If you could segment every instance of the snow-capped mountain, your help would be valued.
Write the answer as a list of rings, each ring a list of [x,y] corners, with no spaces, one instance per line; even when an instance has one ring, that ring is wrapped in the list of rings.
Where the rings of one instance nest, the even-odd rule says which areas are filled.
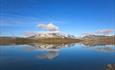
[[[43,32],[37,33],[34,35],[28,38],[35,38],[33,39],[44,38],[76,38],[72,35],[66,34],[59,32],[49,31],[51,32]]]

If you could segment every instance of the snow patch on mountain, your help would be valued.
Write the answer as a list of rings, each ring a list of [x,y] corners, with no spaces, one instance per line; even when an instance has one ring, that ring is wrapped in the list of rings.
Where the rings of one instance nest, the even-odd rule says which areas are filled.
[[[51,31],[47,32],[41,32],[37,33],[33,36],[29,37],[32,38],[37,39],[40,38],[38,39],[43,38],[75,38],[75,36],[67,34],[61,33],[63,32],[55,31]]]

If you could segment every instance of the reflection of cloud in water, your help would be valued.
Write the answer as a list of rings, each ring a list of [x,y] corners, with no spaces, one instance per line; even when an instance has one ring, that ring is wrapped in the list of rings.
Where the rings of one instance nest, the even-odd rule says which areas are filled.
[[[50,59],[50,60],[56,57],[57,55],[58,57],[58,50],[51,50],[53,51],[49,51],[45,54],[38,55],[37,58],[44,59]]]

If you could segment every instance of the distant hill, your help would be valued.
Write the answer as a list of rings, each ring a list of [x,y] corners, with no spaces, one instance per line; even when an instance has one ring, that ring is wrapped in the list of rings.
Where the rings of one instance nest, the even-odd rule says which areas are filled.
[[[89,36],[84,36],[82,39],[82,43],[86,45],[91,45],[104,44],[106,45],[109,44],[115,45],[115,35],[110,36],[96,35],[87,35]]]
[[[115,35],[110,36],[98,35],[87,35],[89,36],[85,36],[81,39],[94,39],[107,38],[113,38],[114,40],[115,36]]]

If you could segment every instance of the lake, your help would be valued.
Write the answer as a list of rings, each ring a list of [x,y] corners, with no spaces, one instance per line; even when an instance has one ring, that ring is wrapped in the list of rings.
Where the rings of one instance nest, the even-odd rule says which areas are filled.
[[[80,43],[76,44],[72,43],[74,44],[38,44],[35,43],[31,44],[23,44],[15,45],[17,44],[9,45],[0,45],[0,70],[105,70],[107,64],[115,64],[115,45],[105,45],[101,44],[91,45],[87,45]]]

